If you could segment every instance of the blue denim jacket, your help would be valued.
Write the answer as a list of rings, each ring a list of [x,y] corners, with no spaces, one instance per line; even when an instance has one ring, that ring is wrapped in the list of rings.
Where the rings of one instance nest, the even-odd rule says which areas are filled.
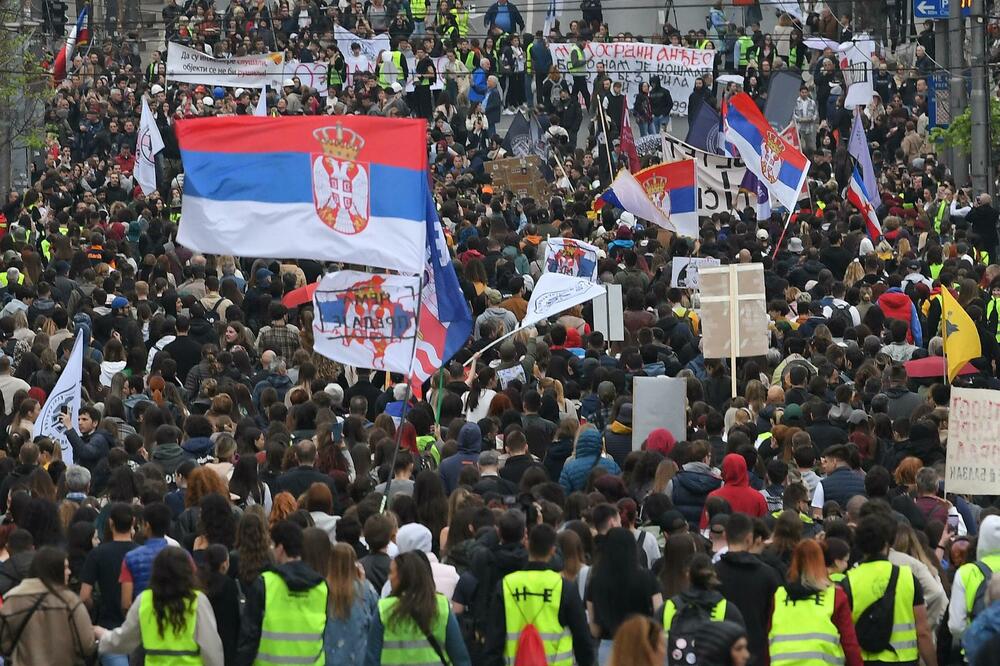
[[[349,617],[343,620],[332,616],[328,618],[324,633],[324,650],[326,657],[326,663],[341,666],[359,666],[365,662],[367,650],[367,640],[371,623],[378,613],[378,595],[370,583],[365,581],[355,584],[355,596]]]

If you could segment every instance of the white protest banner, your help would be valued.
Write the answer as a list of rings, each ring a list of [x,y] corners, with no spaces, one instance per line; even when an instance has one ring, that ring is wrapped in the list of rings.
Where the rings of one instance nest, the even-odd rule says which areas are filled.
[[[697,149],[672,136],[665,134],[661,137],[662,141],[663,162],[670,162],[694,158],[696,162],[696,174],[698,186],[698,196],[697,207],[699,216],[708,217],[716,213],[741,209],[754,204],[756,197],[744,191],[740,191],[739,187],[746,173],[746,167],[740,159],[711,154]]]
[[[675,257],[672,259],[671,284],[672,287],[695,290],[699,289],[699,269],[704,266],[717,266],[721,265],[721,261],[717,258],[709,257]]]
[[[839,65],[848,88],[844,102],[844,107],[851,110],[857,106],[870,104],[874,95],[873,68],[872,56],[876,53],[875,43],[867,34],[859,34],[852,41],[842,43],[838,49]]]
[[[438,57],[431,57],[430,59],[434,66],[436,76],[434,81],[431,85],[431,90],[442,90],[444,87],[444,69],[448,62],[447,56],[440,56]],[[416,72],[417,62],[415,56],[412,51],[406,55],[407,66],[409,74],[405,91],[408,93],[413,92],[416,79]]]
[[[1000,391],[993,390],[952,387],[948,420],[948,432],[945,471],[945,489],[947,493],[983,495],[1000,495],[1000,414]]]
[[[168,46],[166,76],[168,80],[204,85],[230,87],[250,87],[261,88],[267,85],[280,88],[284,71],[284,55],[279,52],[224,59],[218,59],[191,48],[171,42]]]
[[[545,272],[552,272],[589,279],[593,281],[597,281],[598,248],[586,242],[570,238],[552,237],[547,240],[544,267]]]
[[[313,324],[315,341],[314,350],[333,360],[352,366],[406,373],[410,372],[414,349],[420,276],[378,275],[354,271],[339,271],[322,276],[313,298],[314,310],[317,314]]]
[[[527,326],[564,311],[572,307],[589,301],[605,293],[605,288],[588,280],[552,272],[543,274],[539,279],[531,295],[527,308],[527,314],[521,326]]]
[[[652,431],[659,428],[665,428],[673,435],[676,441],[687,440],[687,384],[684,378],[658,377],[634,377],[633,382],[633,401],[632,450],[638,450]]]
[[[73,348],[69,358],[55,385],[46,400],[34,424],[32,437],[49,437],[61,447],[63,461],[68,465],[73,463],[73,450],[67,437],[61,416],[67,410],[74,428],[78,428],[78,418],[81,402],[81,382],[83,367],[83,352],[84,342],[82,333],[77,333]]]
[[[353,86],[353,75],[358,72],[371,74],[375,72],[376,65],[382,52],[391,50],[391,43],[388,35],[383,33],[372,39],[364,39],[338,25],[334,25],[334,36],[343,55],[347,69],[348,84]],[[351,45],[356,42],[360,47],[360,51],[357,57],[353,56]]]
[[[284,72],[284,78],[298,77],[301,84],[306,87],[315,90],[319,96],[323,97],[327,96],[328,90],[328,82],[327,78],[328,68],[328,64],[320,62],[308,63],[304,63],[297,61],[289,61],[285,63]]]
[[[605,284],[606,291],[605,295],[594,299],[593,308],[594,330],[602,333],[608,342],[625,341],[625,332],[623,316],[624,311],[623,306],[622,285],[616,284]]]
[[[587,60],[588,86],[593,86],[598,64],[603,65],[605,71],[612,81],[622,81],[624,93],[630,105],[642,83],[648,82],[651,76],[659,76],[661,85],[669,90],[674,101],[672,115],[686,116],[688,100],[697,78],[712,72],[717,52],[713,50],[693,49],[664,45],[633,42],[615,42],[609,43],[589,42],[583,52]],[[550,47],[555,67],[561,72],[568,72],[570,65],[570,58],[574,45],[569,43],[552,43]]]

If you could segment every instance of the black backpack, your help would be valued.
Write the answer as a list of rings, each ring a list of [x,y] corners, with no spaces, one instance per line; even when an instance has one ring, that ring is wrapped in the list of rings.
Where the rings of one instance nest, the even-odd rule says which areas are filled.
[[[900,567],[893,565],[887,588],[881,596],[861,613],[855,624],[858,641],[862,649],[871,653],[877,653],[887,651],[895,652],[890,643],[894,620],[895,595]],[[849,578],[845,580],[849,591]]]
[[[668,636],[668,664],[691,664],[697,662],[697,650],[698,636],[703,635],[705,624],[712,622],[711,609],[704,608],[701,604],[693,603],[687,603],[681,597],[673,600],[676,610],[670,626],[666,628]]]
[[[831,311],[829,321],[843,321],[845,331],[854,327],[854,321],[850,309],[850,304],[839,305],[835,303],[830,304]]]

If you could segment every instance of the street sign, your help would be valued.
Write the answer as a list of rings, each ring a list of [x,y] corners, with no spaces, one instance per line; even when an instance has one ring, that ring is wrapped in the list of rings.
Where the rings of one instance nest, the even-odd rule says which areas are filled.
[[[938,20],[943,19],[948,19],[950,10],[950,0],[914,0],[913,9],[913,14],[914,18],[919,20],[932,19]]]

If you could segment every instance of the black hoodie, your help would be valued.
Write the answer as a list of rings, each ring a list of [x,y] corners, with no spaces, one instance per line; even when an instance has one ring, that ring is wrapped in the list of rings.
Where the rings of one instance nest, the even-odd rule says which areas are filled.
[[[748,643],[751,654],[750,664],[764,664],[768,643],[768,625],[775,592],[782,583],[778,573],[750,552],[726,552],[715,565],[721,584],[718,590],[727,600],[738,607],[746,624]]]
[[[237,656],[237,666],[251,666],[256,659],[261,637],[261,631],[265,610],[265,585],[263,577],[259,576],[247,590],[243,619],[241,623],[239,645]],[[319,585],[325,585],[324,578],[301,560],[295,560],[274,567],[270,569],[282,578],[292,593],[308,590]],[[295,618],[287,618],[289,626],[296,626]]]

